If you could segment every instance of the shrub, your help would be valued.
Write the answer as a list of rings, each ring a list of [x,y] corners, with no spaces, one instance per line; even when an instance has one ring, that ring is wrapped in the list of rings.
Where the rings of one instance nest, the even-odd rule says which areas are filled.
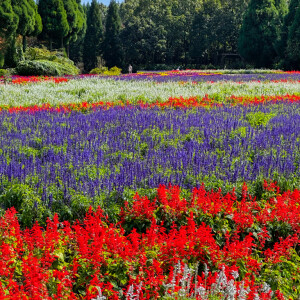
[[[102,74],[106,71],[108,71],[108,68],[106,67],[102,67],[98,68],[99,67],[95,68],[90,71],[90,74]]]
[[[108,70],[108,68],[106,67],[95,68],[90,71],[90,74],[95,74],[111,76],[115,75],[117,76],[121,74],[122,69],[119,68],[115,66],[113,67],[112,68]]]
[[[18,75],[41,75],[56,76],[60,76],[66,74],[73,75],[77,75],[80,71],[73,65],[62,64],[57,62],[44,60],[27,60],[25,61],[21,61],[17,66],[16,71]]]
[[[104,72],[104,74],[113,75],[120,75],[122,70],[122,69],[119,68],[115,66],[111,68],[110,67],[109,71]]]
[[[1,52],[0,55],[0,67],[1,69],[4,65],[5,59],[3,58],[5,58],[3,54]]]
[[[50,51],[46,49],[40,48],[27,48],[27,49],[24,55],[26,60],[45,60],[57,62],[63,64],[69,64],[74,65],[73,61],[65,57],[64,53],[56,51]]]
[[[4,69],[0,69],[0,77],[3,76],[7,75],[9,73],[8,70]]]
[[[56,76],[60,76],[59,71],[53,63],[46,61],[22,61],[17,65],[16,72],[20,75],[43,75]]]
[[[274,113],[253,112],[251,112],[246,115],[246,119],[253,128],[256,128],[260,126],[266,126],[271,119],[277,115]]]
[[[25,61],[19,62],[16,69],[16,73],[19,75],[39,75],[60,76],[65,74],[72,75],[76,75],[79,73],[79,69],[75,66],[73,61],[64,56],[64,53],[56,51],[50,51],[46,49],[36,48],[28,48],[25,53]]]
[[[41,200],[33,191],[28,185],[24,184],[13,184],[10,188],[6,189],[0,197],[0,205],[4,210],[14,207],[18,212],[18,218],[20,223],[22,227],[31,227],[37,220],[41,225],[45,225],[45,220],[47,216],[51,216],[46,213],[47,210]]]

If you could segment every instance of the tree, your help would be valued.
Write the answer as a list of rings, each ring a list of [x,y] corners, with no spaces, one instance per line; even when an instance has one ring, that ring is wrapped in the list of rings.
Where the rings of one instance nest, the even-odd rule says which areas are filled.
[[[49,42],[49,47],[52,51],[53,44],[53,40],[57,37],[59,37],[61,49],[63,46],[63,39],[68,35],[69,31],[69,27],[66,10],[64,9],[63,0],[39,0],[38,7],[38,11],[41,16],[42,20],[43,26],[42,36],[47,38]]]
[[[5,43],[1,50],[0,56],[1,64],[2,66],[5,61],[5,65],[10,67],[14,67],[16,62],[16,47],[15,43],[16,35],[16,31],[19,23],[19,19],[16,13],[15,13],[11,4],[11,0],[2,0],[0,4],[0,37],[4,38]]]
[[[81,4],[75,0],[65,0],[63,1],[65,12],[66,10],[69,29],[68,34],[66,35],[64,39],[64,44],[66,45],[66,49],[69,57],[69,45],[70,41],[76,41],[79,33],[82,31],[85,25],[85,18],[84,13],[82,9],[80,9]]]
[[[121,25],[121,20],[119,15],[119,11],[117,3],[113,0],[112,0],[109,5],[106,20],[105,32],[103,48],[103,56],[105,60],[108,67],[118,66],[119,67],[123,66],[123,51],[120,37]]]
[[[18,17],[14,11],[11,4],[11,0],[1,0],[0,5],[0,25],[1,23],[0,30],[0,36],[7,38],[11,37],[15,32],[17,28],[19,20]]]
[[[126,62],[136,65],[150,65],[158,63],[165,63],[165,61],[167,50],[167,41],[168,23],[172,14],[171,11],[170,1],[164,0],[129,0],[122,4],[120,10],[124,28],[121,32],[121,38]]]
[[[219,22],[221,13],[222,12],[221,3],[217,0],[204,1],[203,5],[196,15],[195,15],[191,32],[191,44],[190,53],[191,57],[196,58],[197,63],[203,63],[207,64],[212,62],[216,63],[217,61],[218,50],[220,49],[220,42],[218,34],[220,27],[224,25]]]
[[[277,44],[276,47],[277,52],[280,58],[284,60],[283,65],[287,67],[288,63],[286,59],[286,50],[287,46],[289,29],[294,21],[297,9],[300,5],[300,1],[298,0],[290,0],[287,14],[285,14],[282,27],[281,28],[281,32],[280,39]]]
[[[26,49],[26,37],[29,36],[37,35],[41,32],[42,28],[42,25],[41,18],[37,11],[37,7],[34,1],[35,0],[11,0],[12,6],[14,11],[17,15],[19,19],[17,30],[17,34],[21,35],[23,39],[23,51],[27,50]]]
[[[276,55],[275,44],[279,37],[278,19],[279,19],[278,11],[274,0],[251,0],[245,15],[239,38],[238,50],[241,55],[246,61],[253,64],[257,67],[271,67]]]
[[[84,42],[84,54],[83,58],[84,66],[85,70],[88,71],[97,66],[97,57],[101,55],[101,46],[103,39],[103,30],[101,12],[100,7],[96,0],[93,0],[91,4],[87,9],[87,27]]]
[[[189,60],[189,52],[191,41],[192,34],[191,36],[193,21],[196,13],[201,9],[202,5],[202,1],[194,0],[175,0],[167,2],[169,13],[161,16],[160,23],[165,27],[167,32],[166,37],[166,63],[179,64],[187,64]]]
[[[80,31],[76,34],[76,38],[74,38],[70,40],[69,51],[69,56],[72,61],[79,63],[77,62],[82,62],[83,58],[83,54],[84,40],[86,32],[87,26],[86,21],[87,23],[86,17],[86,13],[84,8],[81,4],[81,0],[77,0],[78,8],[80,11],[81,15],[83,19],[83,25]]]
[[[295,70],[299,70],[300,68],[300,6],[298,6],[295,13],[295,17],[290,27],[289,26],[287,45],[286,51],[288,60],[287,63],[288,67]]]

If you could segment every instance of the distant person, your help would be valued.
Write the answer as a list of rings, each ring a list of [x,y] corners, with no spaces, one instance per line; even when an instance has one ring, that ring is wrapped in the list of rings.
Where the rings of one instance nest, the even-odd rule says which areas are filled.
[[[129,74],[133,73],[132,72],[132,68],[133,70],[132,65],[129,65],[128,70]]]

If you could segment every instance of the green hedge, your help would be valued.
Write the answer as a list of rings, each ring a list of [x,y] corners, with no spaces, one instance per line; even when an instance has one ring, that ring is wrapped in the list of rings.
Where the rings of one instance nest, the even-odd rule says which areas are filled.
[[[56,76],[60,76],[65,74],[72,75],[77,75],[79,72],[78,67],[77,69],[74,65],[68,64],[62,64],[58,62],[43,60],[27,60],[19,62],[16,68],[16,72],[18,75],[22,75],[26,76],[31,75],[41,75]]]

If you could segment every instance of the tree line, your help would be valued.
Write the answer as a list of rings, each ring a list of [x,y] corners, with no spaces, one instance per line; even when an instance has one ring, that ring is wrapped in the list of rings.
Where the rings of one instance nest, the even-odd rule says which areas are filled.
[[[16,62],[18,52],[26,51],[28,37],[36,37],[36,42],[45,45],[50,49],[63,49],[66,55],[77,63],[84,63],[84,69],[87,73],[93,68],[101,66],[126,68],[130,63],[136,68],[146,68],[150,69],[180,66],[187,67],[201,67],[206,66],[223,67],[227,64],[231,67],[251,66],[256,67],[277,67],[287,69],[300,69],[300,0],[126,0],[120,4],[112,0],[108,7],[93,0],[90,4],[82,5],[80,0],[9,0],[0,0],[0,36],[6,45],[0,49],[0,63],[12,68]],[[21,46],[16,42],[22,40]]]

